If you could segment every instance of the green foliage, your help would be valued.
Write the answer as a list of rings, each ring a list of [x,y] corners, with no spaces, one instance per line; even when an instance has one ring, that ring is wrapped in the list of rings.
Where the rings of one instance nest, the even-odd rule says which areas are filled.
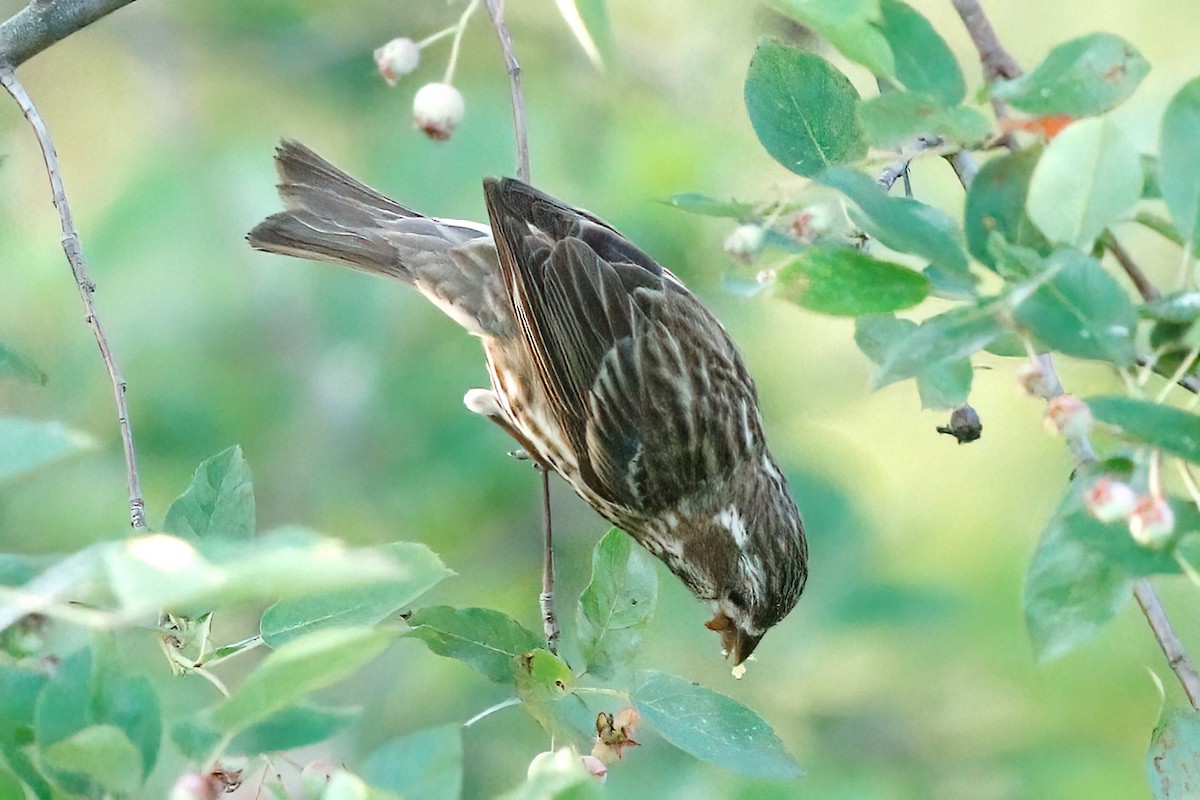
[[[429,800],[455,800],[460,797],[464,756],[460,724],[452,724],[420,731],[385,742],[365,759],[358,771],[361,777],[370,784],[403,797],[417,797]]]
[[[512,618],[500,612],[482,608],[453,608],[446,605],[418,609],[408,620],[411,630],[405,635],[421,640],[436,654],[462,661],[491,680],[500,683],[515,683],[518,657],[541,646],[543,642],[539,637]]]
[[[974,373],[969,357],[956,360],[939,361],[925,368],[915,376],[923,409],[953,409],[965,403],[969,395]],[[893,353],[907,346],[906,341],[920,328],[915,322],[888,315],[862,316],[856,321],[855,340],[861,350],[877,365],[893,360]]]
[[[640,648],[643,632],[654,615],[657,597],[657,576],[652,562],[646,553],[635,545],[631,537],[614,528],[597,544],[593,554],[592,578],[580,597],[577,614],[577,626],[580,651],[587,671],[601,679],[610,679],[617,670],[631,668],[633,657]]]
[[[881,0],[882,32],[893,54],[896,78],[910,91],[929,95],[947,106],[954,106],[964,99],[966,92],[965,82],[956,58],[950,48],[925,17],[906,4],[897,0]]]
[[[856,316],[889,312],[912,307],[930,294],[930,281],[921,274],[899,265],[875,259],[855,249],[843,247],[813,247],[806,250],[778,273],[778,293],[804,308],[821,313],[843,316]]]
[[[46,384],[48,380],[48,375],[42,371],[32,359],[13,349],[0,344],[0,379],[11,378],[20,381],[42,385]]]
[[[1031,72],[1013,80],[1001,82],[992,87],[992,96],[1006,101],[1022,111],[1042,115],[1062,114],[1077,117],[1096,115],[1117,106],[1131,95],[1149,71],[1150,65],[1132,45],[1115,34],[1101,33],[1075,39],[1058,46]]]
[[[671,744],[697,757],[745,774],[776,778],[791,778],[802,774],[800,767],[772,730],[756,713],[730,698],[678,677],[660,672],[640,673],[633,699],[638,712]]]
[[[187,539],[197,540],[212,536],[234,539],[248,539],[256,529],[252,476],[239,446],[234,446],[200,463],[187,489],[169,507],[163,523],[163,529]]]
[[[983,140],[989,132],[990,122],[981,112],[971,108],[944,104],[932,95],[912,92],[893,91],[871,98],[861,100],[858,106],[858,119],[866,139],[872,146],[888,148],[904,145],[919,135],[932,134],[953,142],[965,145],[975,144]]]
[[[827,40],[847,58],[865,66],[878,76],[893,76],[896,70],[895,59],[887,36],[882,28],[883,18],[879,0],[772,0],[776,7],[795,18]]]
[[[1049,252],[1049,243],[1029,218],[1025,203],[1031,178],[1043,151],[1040,145],[994,158],[982,167],[967,191],[964,219],[966,238],[971,255],[986,266],[994,267],[996,262],[989,245],[994,235],[1011,245],[1030,248],[1043,253]]]
[[[1196,796],[1200,791],[1200,715],[1194,709],[1166,709],[1153,734],[1145,759],[1145,770],[1155,800],[1182,800]]]
[[[811,53],[778,42],[766,42],[759,45],[751,62],[745,85],[745,101],[754,130],[768,153],[788,169],[802,176],[812,176],[832,165],[854,160],[865,155],[866,147],[854,112],[859,95],[849,80],[823,59]]]
[[[1158,183],[1174,223],[1175,229],[1183,239],[1195,242],[1200,234],[1200,143],[1194,133],[1200,128],[1200,77],[1189,82],[1176,93],[1164,111],[1161,130],[1161,158],[1158,165]]]
[[[1182,410],[1152,402],[1123,396],[1090,397],[1088,404],[1097,420],[1115,427],[1127,438],[1179,457],[1192,463],[1200,463],[1200,417]]]
[[[57,422],[45,422],[12,417],[0,417],[0,482],[31,471],[45,464],[79,450],[92,447],[93,443],[91,438],[83,434],[69,429]]]

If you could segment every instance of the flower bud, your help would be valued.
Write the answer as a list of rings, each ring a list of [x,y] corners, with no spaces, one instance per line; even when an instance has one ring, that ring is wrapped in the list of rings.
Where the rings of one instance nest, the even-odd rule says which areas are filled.
[[[330,758],[319,758],[304,766],[300,774],[301,782],[305,793],[304,797],[314,800],[321,797],[337,769],[336,765]]]
[[[1090,410],[1086,403],[1075,395],[1063,394],[1052,398],[1048,403],[1043,422],[1047,432],[1056,433],[1070,439],[1087,435],[1093,425],[1093,418]]]
[[[220,781],[215,779],[210,775],[203,775],[195,773],[188,773],[180,777],[170,791],[169,800],[216,800],[224,791]]]
[[[1047,398],[1053,395],[1057,388],[1053,379],[1045,370],[1042,364],[1032,361],[1026,361],[1016,370],[1016,376],[1019,384],[1026,394],[1033,397]]]
[[[1173,511],[1164,498],[1148,495],[1140,498],[1129,517],[1130,534],[1136,542],[1146,547],[1157,548],[1163,546],[1171,536],[1174,530],[1175,519]]]
[[[606,782],[607,772],[607,767],[603,761],[595,756],[591,755],[582,755],[581,760],[586,770],[602,783]]]
[[[416,94],[413,101],[413,114],[416,125],[430,138],[442,141],[449,139],[453,131],[462,120],[465,112],[465,102],[460,92],[450,84],[442,83],[430,83],[422,87]]]
[[[762,249],[765,236],[764,230],[761,226],[753,224],[745,224],[738,226],[724,241],[724,251],[736,259],[746,262],[753,260]]]
[[[379,73],[390,86],[395,86],[399,79],[415,70],[420,60],[420,49],[411,39],[403,37],[393,39],[374,51],[374,58]]]
[[[805,244],[811,244],[818,238],[829,231],[831,227],[831,220],[829,211],[825,206],[815,205],[806,207],[792,215],[790,219],[789,230],[792,237]]]
[[[1128,484],[1110,477],[1102,477],[1095,481],[1085,495],[1085,504],[1089,514],[1102,522],[1109,522],[1128,517],[1135,509],[1139,501],[1135,492]]]

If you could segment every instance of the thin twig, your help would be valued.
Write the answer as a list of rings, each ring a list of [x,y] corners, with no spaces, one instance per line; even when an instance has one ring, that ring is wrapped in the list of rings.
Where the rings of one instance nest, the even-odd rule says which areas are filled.
[[[1157,299],[1162,295],[1116,238],[1114,234],[1106,230],[1101,237],[1100,242],[1114,257],[1120,265],[1145,301],[1152,301]]]
[[[62,232],[62,246],[69,263],[85,309],[85,319],[91,328],[99,348],[112,386],[126,462],[131,526],[135,529],[146,529],[145,511],[136,462],[136,456],[126,401],[126,384],[118,368],[92,298],[96,287],[90,279],[77,230],[74,225],[61,177],[55,148],[46,124],[11,67],[0,65],[0,81],[18,105],[29,122],[40,145],[51,187],[53,203],[59,214]]]
[[[1200,711],[1200,677],[1169,622],[1157,591],[1147,579],[1141,579],[1135,584],[1134,593],[1152,631],[1178,680],[1195,708]],[[990,82],[999,77],[1013,79],[1023,74],[1021,68],[1000,43],[978,0],[953,0],[953,6],[961,18],[979,53],[985,77]],[[1080,464],[1095,460],[1090,441],[1084,436],[1067,443]],[[1058,393],[1063,391],[1049,355],[1037,357],[1046,374],[1052,376]],[[995,103],[998,118],[1005,112],[1004,106]],[[1012,141],[1009,149],[1016,149],[1016,144]],[[1147,279],[1150,290],[1157,292]],[[1139,281],[1130,274],[1136,285]],[[1121,256],[1114,252],[1114,256],[1121,260]],[[1135,264],[1135,273],[1141,275]]]
[[[557,655],[557,642],[561,632],[555,609],[555,576],[552,529],[550,487],[550,468],[544,464],[539,466],[542,478],[544,555],[543,562],[542,591],[539,600],[548,650]]]
[[[517,154],[517,177],[526,183],[530,182],[530,170],[525,102],[521,81],[521,68],[516,56],[516,52],[505,22],[505,0],[487,0],[487,8],[502,48],[509,78]]]
[[[886,167],[876,179],[876,183],[886,191],[891,189],[895,182],[902,177],[906,178],[912,160],[925,151],[940,147],[945,143],[943,138],[939,136],[920,136],[910,145],[904,148],[899,159]]]
[[[14,68],[74,32],[95,22],[104,16],[134,1],[132,0],[30,0],[29,5],[0,25],[0,63]]]

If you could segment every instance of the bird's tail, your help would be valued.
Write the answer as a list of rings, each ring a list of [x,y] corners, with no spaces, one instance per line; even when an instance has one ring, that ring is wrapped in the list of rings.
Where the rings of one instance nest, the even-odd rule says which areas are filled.
[[[418,214],[351,177],[302,144],[285,139],[278,145],[275,158],[279,179],[278,189],[286,210],[269,216],[250,231],[246,238],[254,248],[268,252],[335,263],[371,273],[387,275],[412,284],[473,333],[494,333],[507,324],[502,307],[497,308],[498,272],[489,227],[474,223],[434,219]]]

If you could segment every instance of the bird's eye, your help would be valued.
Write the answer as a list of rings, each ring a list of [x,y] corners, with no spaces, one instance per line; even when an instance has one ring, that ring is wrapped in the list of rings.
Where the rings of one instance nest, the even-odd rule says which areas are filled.
[[[744,597],[738,590],[733,590],[728,593],[727,598],[730,603],[740,609],[746,609],[746,602]]]

